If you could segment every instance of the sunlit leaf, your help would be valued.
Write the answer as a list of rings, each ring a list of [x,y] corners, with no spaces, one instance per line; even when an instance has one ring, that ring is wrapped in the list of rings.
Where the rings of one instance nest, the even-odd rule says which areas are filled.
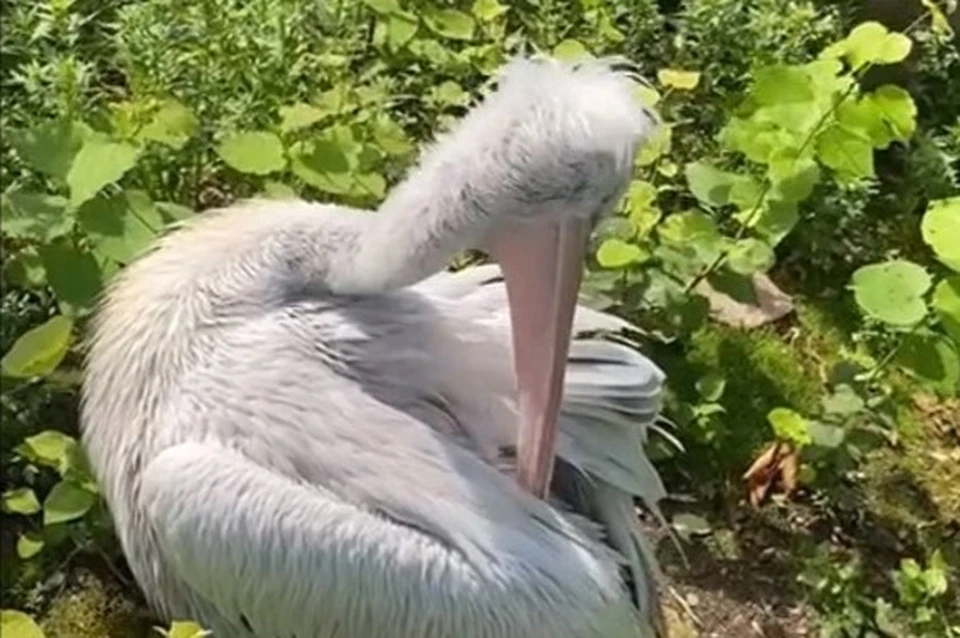
[[[820,178],[820,169],[816,162],[810,157],[798,157],[792,149],[786,149],[780,152],[774,152],[770,157],[769,170],[768,174],[773,186],[774,193],[778,199],[794,202],[800,202],[809,197]]]
[[[70,318],[58,315],[31,329],[19,337],[9,351],[2,358],[2,370],[5,375],[16,378],[29,378],[37,376],[45,376],[57,368],[69,349],[73,324]]]
[[[41,508],[40,504],[34,492],[31,488],[21,487],[4,492],[2,496],[3,510],[10,513],[29,515],[39,512]]]
[[[388,46],[393,51],[398,51],[408,44],[415,36],[419,27],[419,21],[414,15],[402,12],[390,16],[387,23],[387,29],[386,33]]]
[[[50,491],[43,503],[44,525],[49,525],[68,522],[83,517],[96,502],[96,495],[71,481],[61,480]]]
[[[835,388],[834,392],[823,398],[823,405],[825,413],[833,415],[846,416],[860,412],[865,408],[865,402],[854,390],[850,385],[844,384],[840,384]]]
[[[938,259],[956,272],[960,272],[960,196],[947,199],[935,200],[930,203],[921,223],[921,228],[923,239],[934,251]]]
[[[362,3],[366,5],[378,13],[386,15],[402,11],[402,10],[397,0],[362,0]]]
[[[875,90],[869,98],[882,114],[884,121],[891,131],[895,139],[906,141],[912,137],[916,127],[917,108],[910,94],[900,87],[892,85],[884,85]]]
[[[378,199],[382,198],[385,194],[386,190],[386,181],[379,173],[358,173],[355,177],[355,183],[358,188],[361,195],[372,197]]]
[[[554,57],[561,60],[574,61],[587,57],[591,55],[586,46],[578,40],[570,39],[566,39],[557,44],[554,48],[553,53]]]
[[[681,537],[687,539],[698,536],[704,536],[709,534],[713,531],[706,519],[701,516],[690,513],[679,513],[672,517],[671,525]]]
[[[751,275],[758,272],[765,272],[775,264],[775,256],[773,251],[767,243],[761,240],[752,238],[738,240],[729,251],[727,259],[727,266],[736,273],[743,275]]]
[[[44,548],[44,542],[42,538],[32,533],[26,533],[18,536],[16,547],[18,557],[23,560],[27,560],[38,554]]]
[[[926,317],[927,309],[923,296],[930,288],[932,283],[930,276],[921,266],[905,260],[894,260],[862,267],[854,273],[851,283],[857,303],[865,313],[881,321],[896,326],[912,326]]]
[[[264,193],[268,198],[282,200],[289,199],[293,199],[297,197],[296,191],[288,185],[280,182],[272,181],[267,181],[264,185]]]
[[[742,177],[734,173],[724,171],[704,162],[697,161],[689,163],[684,167],[684,174],[691,192],[703,203],[714,206],[722,206],[730,203],[730,192],[733,187]]]
[[[768,413],[767,417],[777,437],[782,440],[794,443],[801,446],[810,444],[812,440],[808,427],[808,421],[802,416],[793,410],[779,406]]]
[[[657,189],[652,183],[642,180],[634,180],[630,185],[625,198],[625,203],[627,215],[634,228],[635,234],[639,237],[644,237],[650,233],[660,220],[662,213],[656,204],[657,196]]]
[[[476,18],[482,22],[486,22],[491,21],[502,15],[508,11],[509,7],[498,2],[498,0],[475,0],[472,6],[471,11]]]
[[[949,36],[954,36],[954,31],[945,13],[937,4],[937,0],[921,0],[922,5],[927,9],[931,16],[933,30],[938,33]],[[954,4],[954,9],[957,7]]]
[[[946,331],[958,346],[960,346],[960,276],[954,276],[938,282],[932,297],[932,305]]]
[[[699,211],[690,211],[668,216],[657,228],[658,234],[663,242],[683,251],[693,251],[701,262],[710,262],[718,256],[721,250],[722,238],[713,219],[709,216]]]
[[[434,9],[424,12],[424,19],[428,27],[436,34],[450,39],[463,40],[472,40],[476,23],[470,15],[454,9]]]
[[[824,55],[841,56],[846,57],[852,68],[856,70],[868,64],[892,64],[904,60],[910,53],[912,46],[912,41],[906,36],[899,33],[891,32],[879,22],[869,21],[855,26],[846,39],[832,46],[826,51]]]
[[[688,91],[696,88],[700,80],[700,72],[671,69],[661,69],[657,71],[657,79],[663,86],[682,91]]]
[[[870,139],[865,133],[842,126],[838,124],[833,124],[820,133],[817,140],[817,147],[818,155],[822,163],[835,170],[842,179],[854,179],[874,176],[874,169],[873,146]]]
[[[776,246],[781,240],[789,234],[799,221],[799,215],[796,205],[792,202],[787,202],[779,200],[767,199],[755,217],[751,221],[750,226],[772,246]]]
[[[244,173],[258,175],[263,175],[283,170],[286,166],[286,160],[282,143],[278,137],[272,133],[260,131],[235,133],[228,136],[216,147],[216,151],[226,164],[238,171]]]
[[[470,96],[458,83],[448,80],[433,88],[431,92],[431,97],[437,103],[444,106],[462,106],[467,104],[470,100]]]
[[[760,105],[781,105],[793,103],[811,103],[815,96],[812,77],[800,66],[777,65],[759,68],[754,74],[754,83],[751,90],[751,97]]]
[[[174,621],[166,632],[167,638],[205,638],[211,635],[209,631],[205,630],[198,624],[192,621]]]
[[[414,149],[413,145],[403,128],[388,116],[384,114],[373,120],[373,135],[376,143],[386,154],[397,156],[402,156],[411,153]]]
[[[104,187],[120,180],[124,174],[135,166],[140,150],[135,146],[121,142],[112,142],[97,138],[88,138],[76,156],[66,178],[70,191],[70,205],[75,208],[94,197]]]
[[[4,609],[2,612],[2,620],[0,620],[0,634],[5,638],[44,638],[44,633],[30,616],[25,613],[16,610]]]
[[[628,243],[616,238],[611,238],[604,241],[599,248],[597,252],[597,261],[603,267],[612,269],[625,267],[643,260],[645,256],[644,251],[637,246],[633,244]]]
[[[26,438],[21,446],[17,448],[21,454],[32,462],[45,465],[54,468],[62,475],[69,470],[74,460],[78,444],[76,439],[56,430],[47,430]]]
[[[281,107],[279,111],[281,119],[280,128],[281,132],[288,133],[306,128],[320,121],[330,113],[326,110],[304,103],[297,103],[289,106]]]
[[[199,121],[190,109],[176,100],[166,100],[161,104],[149,123],[138,133],[140,139],[158,142],[177,150],[182,149],[199,128]]]

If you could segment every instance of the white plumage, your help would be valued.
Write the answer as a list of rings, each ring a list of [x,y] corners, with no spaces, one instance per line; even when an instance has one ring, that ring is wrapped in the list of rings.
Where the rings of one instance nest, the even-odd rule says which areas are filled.
[[[656,615],[652,559],[637,528],[632,498],[639,495],[654,509],[664,490],[642,447],[659,410],[662,372],[630,347],[582,335],[627,327],[621,319],[578,306],[559,422],[558,460],[549,503],[530,496],[513,481],[511,455],[520,423],[506,288],[497,265],[438,273],[459,249],[482,246],[505,225],[550,223],[572,217],[594,220],[616,202],[630,178],[634,154],[653,122],[631,96],[629,81],[600,61],[579,66],[518,60],[505,70],[499,90],[426,155],[418,170],[392,192],[378,214],[299,202],[252,202],[204,215],[170,236],[119,276],[98,314],[90,343],[82,410],[83,437],[133,573],[153,607],[165,617],[195,619],[220,637],[255,638],[502,637],[620,637],[653,635]]]

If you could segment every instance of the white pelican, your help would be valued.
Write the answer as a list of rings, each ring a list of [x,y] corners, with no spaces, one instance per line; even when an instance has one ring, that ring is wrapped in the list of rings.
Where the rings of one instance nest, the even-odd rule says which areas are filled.
[[[377,214],[299,201],[255,201],[206,214],[165,238],[117,278],[99,309],[89,344],[82,408],[83,439],[134,576],[158,615],[194,619],[219,638],[480,638],[653,636],[658,628],[653,561],[637,525],[633,496],[655,507],[664,490],[642,447],[658,413],[663,375],[654,364],[624,345],[588,335],[624,327],[624,321],[575,305],[588,234],[598,218],[614,206],[630,180],[636,149],[654,127],[653,115],[637,103],[629,78],[605,60],[580,64],[519,60],[505,67],[498,89],[427,153],[416,170],[390,193]],[[442,269],[457,252],[470,247],[486,250],[497,263],[452,274]]]

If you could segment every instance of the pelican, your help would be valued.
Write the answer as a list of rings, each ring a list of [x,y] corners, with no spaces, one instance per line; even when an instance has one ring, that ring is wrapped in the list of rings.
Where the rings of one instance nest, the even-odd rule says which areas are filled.
[[[598,220],[615,206],[629,182],[638,145],[652,132],[656,117],[637,102],[630,76],[608,60],[577,63],[521,58],[504,65],[495,90],[420,158],[419,164],[386,198],[376,213],[301,201],[250,201],[208,213],[166,235],[115,279],[91,323],[82,398],[82,437],[133,575],[158,616],[196,621],[219,638],[394,638],[649,637],[659,633],[655,560],[638,526],[634,497],[655,509],[664,489],[643,448],[649,430],[657,424],[664,374],[636,350],[608,336],[630,327],[624,320],[576,304],[588,237]],[[451,258],[469,248],[487,251],[493,263],[450,273]]]

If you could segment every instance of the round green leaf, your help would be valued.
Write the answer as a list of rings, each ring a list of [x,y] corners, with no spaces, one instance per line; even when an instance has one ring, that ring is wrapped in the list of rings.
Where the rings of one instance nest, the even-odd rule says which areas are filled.
[[[729,203],[731,190],[736,183],[741,180],[742,176],[729,172],[720,170],[709,164],[700,161],[688,163],[684,168],[684,173],[690,190],[698,200],[706,204],[716,206],[722,206]]]
[[[0,618],[0,634],[5,638],[44,638],[44,633],[30,616],[20,611],[15,610],[3,609]]]
[[[767,271],[775,263],[775,256],[771,247],[764,241],[752,238],[748,238],[737,241],[729,252],[727,260],[727,266],[736,273],[743,275],[751,275],[755,273]]]
[[[95,503],[96,497],[93,493],[70,481],[62,480],[53,487],[45,500],[43,505],[44,525],[68,522],[80,518],[86,514]]]
[[[572,39],[568,39],[562,41],[554,47],[553,54],[557,59],[571,61],[582,59],[591,55],[589,51],[584,44],[577,40]]]
[[[484,22],[492,21],[509,10],[509,7],[498,2],[498,0],[475,0],[471,9],[472,13],[479,21]]]
[[[279,138],[272,133],[260,131],[235,133],[225,138],[217,147],[216,151],[226,164],[238,171],[244,173],[258,175],[263,175],[283,170],[286,165],[283,146]]]
[[[695,385],[697,392],[707,401],[715,402],[719,400],[723,394],[726,382],[723,376],[712,372],[698,379]]]
[[[819,134],[817,141],[817,152],[821,162],[836,171],[841,179],[848,180],[874,176],[874,151],[872,141],[863,131],[853,129],[837,124],[832,124]]]
[[[423,17],[428,27],[436,34],[450,39],[463,40],[471,40],[474,34],[475,24],[474,20],[470,15],[454,9],[441,9],[427,11]]]
[[[58,315],[21,335],[2,359],[2,370],[5,375],[16,378],[28,378],[47,375],[58,367],[69,348],[73,323],[70,318]]]
[[[66,178],[70,191],[70,205],[75,208],[94,197],[102,188],[120,180],[126,172],[134,167],[140,152],[137,147],[126,143],[109,141],[99,138],[88,138],[76,156]]]
[[[893,138],[905,142],[911,138],[916,128],[917,108],[910,94],[903,88],[893,85],[885,85],[880,87],[875,91],[868,98],[882,116],[884,122],[891,131]]]
[[[960,346],[960,276],[954,276],[939,282],[934,290],[932,298],[932,305],[938,316],[944,328],[958,346]]]
[[[857,303],[865,313],[881,321],[896,326],[911,326],[922,320],[926,315],[927,310],[923,296],[931,287],[932,281],[929,275],[921,266],[905,260],[893,260],[884,263],[868,265],[860,268],[854,273],[851,283]]]
[[[58,242],[38,247],[38,252],[47,276],[47,280],[59,299],[75,309],[87,310],[92,308],[103,286],[103,279],[100,267],[92,254],[79,251],[72,243]]]
[[[175,100],[166,100],[160,106],[149,123],[140,132],[137,138],[158,142],[176,150],[182,149],[199,128],[199,121],[189,108]]]
[[[41,551],[44,545],[43,539],[31,533],[26,534],[21,534],[18,538],[16,548],[19,558],[26,560],[30,559]]]
[[[960,272],[960,196],[946,199],[937,200],[930,203],[921,223],[922,236],[926,243],[932,247],[939,260],[955,271]]]
[[[40,504],[33,490],[29,488],[24,487],[22,488],[17,488],[4,492],[2,496],[3,510],[7,512],[26,515],[34,514],[40,511]]]
[[[281,132],[288,133],[306,128],[314,124],[327,116],[329,112],[323,109],[304,103],[298,103],[290,106],[280,107],[281,122],[280,127]]]
[[[767,418],[773,428],[774,432],[779,439],[791,442],[799,446],[811,444],[812,440],[808,427],[808,421],[798,413],[790,409],[779,407],[768,412]]]
[[[700,72],[669,69],[660,69],[657,73],[658,80],[663,86],[683,91],[687,91],[696,88],[700,80]]]
[[[844,441],[846,437],[846,432],[844,428],[815,421],[808,421],[807,428],[811,442],[815,445],[824,448],[834,449],[840,446]]]
[[[644,257],[644,253],[641,248],[633,244],[628,243],[616,238],[611,238],[604,241],[599,248],[597,252],[597,261],[602,267],[614,269],[619,268],[623,268],[631,264],[641,262]]]

